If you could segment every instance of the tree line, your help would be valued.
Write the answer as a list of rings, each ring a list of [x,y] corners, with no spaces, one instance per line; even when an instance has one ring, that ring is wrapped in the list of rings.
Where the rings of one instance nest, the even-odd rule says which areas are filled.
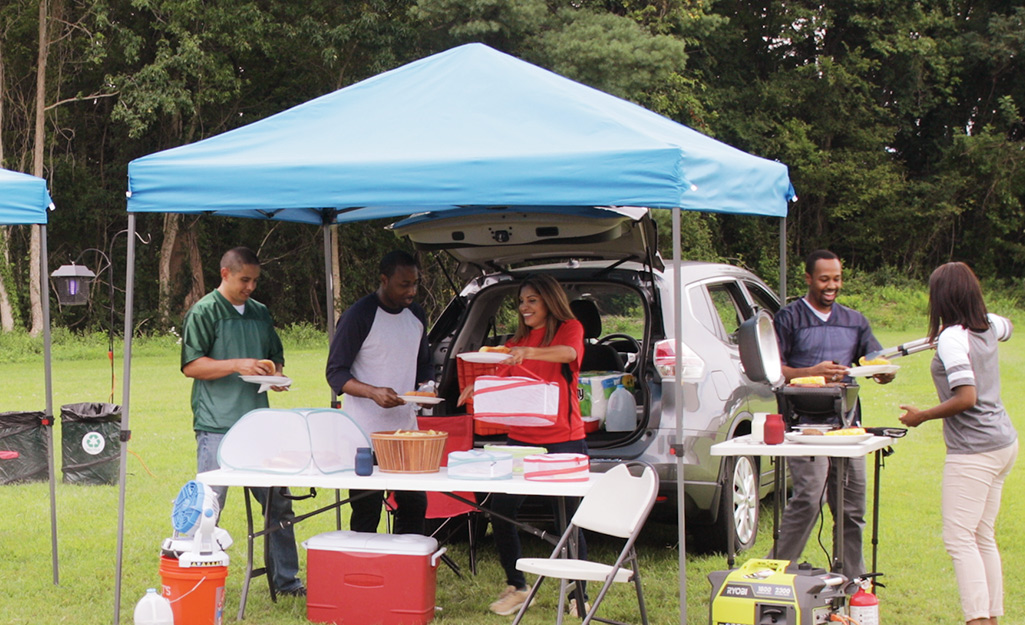
[[[0,6],[0,165],[44,176],[57,206],[48,226],[50,267],[73,261],[101,268],[88,309],[54,309],[55,323],[89,330],[106,326],[108,282],[114,276],[116,310],[123,306],[127,163],[134,158],[222,133],[435,52],[475,40],[633,102],[753,154],[787,163],[798,196],[787,219],[788,251],[794,267],[809,250],[828,246],[856,268],[919,278],[948,259],[967,260],[984,279],[1019,280],[1025,267],[1025,0],[863,0],[831,3],[803,0],[371,0],[340,2],[334,0],[8,0]],[[136,303],[140,330],[160,332],[176,325],[189,305],[217,284],[217,260],[224,249],[242,243],[257,250],[266,266],[257,297],[271,305],[280,323],[323,322],[325,294],[321,233],[302,225],[166,214],[138,216]],[[688,213],[683,244],[687,257],[744,263],[772,282],[776,273],[778,228],[763,219]],[[39,328],[32,291],[33,227],[0,227],[0,322],[4,331]],[[400,243],[377,222],[338,227],[331,240],[339,287],[330,295],[343,307],[375,285],[376,258]],[[452,285],[427,262],[428,310],[437,310]]]

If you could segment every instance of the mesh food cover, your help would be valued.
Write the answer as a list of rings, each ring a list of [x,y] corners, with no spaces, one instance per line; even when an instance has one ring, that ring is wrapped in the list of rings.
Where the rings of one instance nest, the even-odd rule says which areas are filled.
[[[292,474],[313,471],[327,474],[354,470],[356,448],[372,446],[369,437],[352,418],[340,410],[324,409],[267,409],[254,410],[246,414],[227,432],[220,445],[218,452],[220,466],[231,469],[273,473]]]
[[[267,408],[250,411],[235,423],[222,440],[217,454],[220,466],[233,469],[273,473],[292,474],[303,472],[310,466],[312,459],[311,441],[306,419],[305,411]]]
[[[371,447],[371,442],[368,436],[356,422],[343,411],[324,409],[309,412],[306,416],[312,450],[312,458],[317,470],[327,474],[354,470],[356,449],[360,447]]]

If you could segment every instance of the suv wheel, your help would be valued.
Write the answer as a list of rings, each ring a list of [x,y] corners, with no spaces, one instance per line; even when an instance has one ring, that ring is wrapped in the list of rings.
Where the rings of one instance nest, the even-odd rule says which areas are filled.
[[[736,458],[732,473],[724,477],[718,520],[711,529],[711,537],[715,549],[726,552],[728,536],[728,523],[733,523],[735,534],[735,550],[739,552],[749,549],[754,546],[757,536],[759,517],[759,471],[757,462],[754,457],[740,456]]]

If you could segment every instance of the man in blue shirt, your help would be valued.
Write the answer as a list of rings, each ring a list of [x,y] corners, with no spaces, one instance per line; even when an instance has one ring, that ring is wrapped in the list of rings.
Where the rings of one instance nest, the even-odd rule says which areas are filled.
[[[842,265],[837,255],[827,250],[818,250],[807,256],[805,278],[808,288],[806,295],[784,307],[776,316],[774,322],[780,346],[783,373],[787,381],[797,377],[823,376],[827,382],[851,382],[846,371],[862,357],[881,348],[866,318],[860,313],[837,303],[836,298],[842,286]],[[794,457],[787,460],[793,484],[793,494],[784,512],[774,556],[778,559],[799,560],[821,509],[824,492],[831,510],[835,512],[838,495],[835,469],[826,457]],[[866,465],[863,457],[850,460],[842,494],[844,498],[842,573],[850,579],[866,572],[862,548],[865,508]],[[813,421],[799,415],[799,421],[820,424],[827,429],[841,426],[840,415]],[[885,384],[893,380],[894,374],[881,374],[874,377],[877,382]],[[860,406],[856,420],[860,419]]]

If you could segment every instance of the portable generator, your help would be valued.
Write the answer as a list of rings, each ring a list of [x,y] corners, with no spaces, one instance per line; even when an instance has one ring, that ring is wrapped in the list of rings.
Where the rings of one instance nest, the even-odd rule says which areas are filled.
[[[830,614],[843,614],[847,598],[845,590],[847,580],[844,576],[804,563],[793,565],[788,560],[752,559],[736,569],[712,572],[708,576],[712,589],[709,625],[812,625],[829,623]]]

